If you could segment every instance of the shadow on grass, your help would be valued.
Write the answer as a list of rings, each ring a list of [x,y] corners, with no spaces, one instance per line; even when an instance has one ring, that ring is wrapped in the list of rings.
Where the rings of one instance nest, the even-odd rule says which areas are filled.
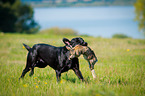
[[[68,77],[67,73],[66,76],[62,79],[64,79],[69,82],[76,83],[82,83],[83,82],[88,84],[89,83],[89,79],[91,78],[89,78],[84,79],[84,81],[81,80],[76,77],[77,78],[73,77],[75,78],[69,77]]]

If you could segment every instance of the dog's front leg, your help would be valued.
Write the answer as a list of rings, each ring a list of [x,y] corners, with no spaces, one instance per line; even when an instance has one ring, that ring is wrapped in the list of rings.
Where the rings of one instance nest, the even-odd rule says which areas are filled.
[[[81,72],[78,68],[73,68],[73,70],[78,77],[80,79],[82,80],[80,81],[84,81],[84,79]]]
[[[57,70],[56,69],[56,74],[57,82],[59,83],[61,79],[60,76],[61,78],[61,72]]]

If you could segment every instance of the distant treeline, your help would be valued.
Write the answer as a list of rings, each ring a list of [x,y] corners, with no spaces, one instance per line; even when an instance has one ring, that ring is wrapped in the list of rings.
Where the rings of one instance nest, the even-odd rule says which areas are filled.
[[[27,3],[32,5],[34,7],[59,7],[74,6],[114,6],[116,5],[121,6],[125,6],[132,5],[137,1],[135,0],[20,0],[24,3]]]
[[[0,32],[7,33],[25,33],[32,34],[38,32],[40,27],[38,23],[34,20],[33,15],[34,12],[32,7],[29,5],[21,3],[20,0],[0,0]]]

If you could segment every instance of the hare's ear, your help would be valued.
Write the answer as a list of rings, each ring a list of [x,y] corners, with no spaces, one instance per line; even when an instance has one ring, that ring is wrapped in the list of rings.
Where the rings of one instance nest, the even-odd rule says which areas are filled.
[[[70,46],[66,46],[67,49],[70,50],[74,50],[76,48],[71,47],[71,44]]]
[[[69,50],[72,50],[72,48],[68,46],[65,47]]]

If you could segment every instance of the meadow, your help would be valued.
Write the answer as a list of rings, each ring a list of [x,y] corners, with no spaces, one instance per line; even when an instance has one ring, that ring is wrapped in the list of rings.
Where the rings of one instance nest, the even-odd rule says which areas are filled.
[[[106,96],[145,96],[145,40],[128,38],[126,39],[120,39],[110,38],[110,39],[98,37],[81,36],[89,45],[94,51],[99,61],[95,65],[95,70],[97,75],[97,79],[93,81],[93,78],[89,69],[87,62],[83,57],[79,57],[80,67],[82,74],[86,81],[87,82],[81,82],[77,77],[72,70],[62,74],[61,78],[61,82],[58,84],[56,81],[55,71],[51,68],[49,66],[43,69],[37,68],[34,69],[34,75],[31,77],[29,77],[29,73],[26,74],[25,78],[19,81],[19,78],[24,68],[25,68],[27,51],[23,46],[22,43],[24,43],[32,47],[34,44],[41,43],[45,43],[50,44],[56,46],[64,46],[62,40],[65,36],[65,38],[71,39],[78,36],[59,35],[49,34],[50,35],[42,34],[29,35],[25,34],[6,34],[0,33],[0,96],[49,96]]]

